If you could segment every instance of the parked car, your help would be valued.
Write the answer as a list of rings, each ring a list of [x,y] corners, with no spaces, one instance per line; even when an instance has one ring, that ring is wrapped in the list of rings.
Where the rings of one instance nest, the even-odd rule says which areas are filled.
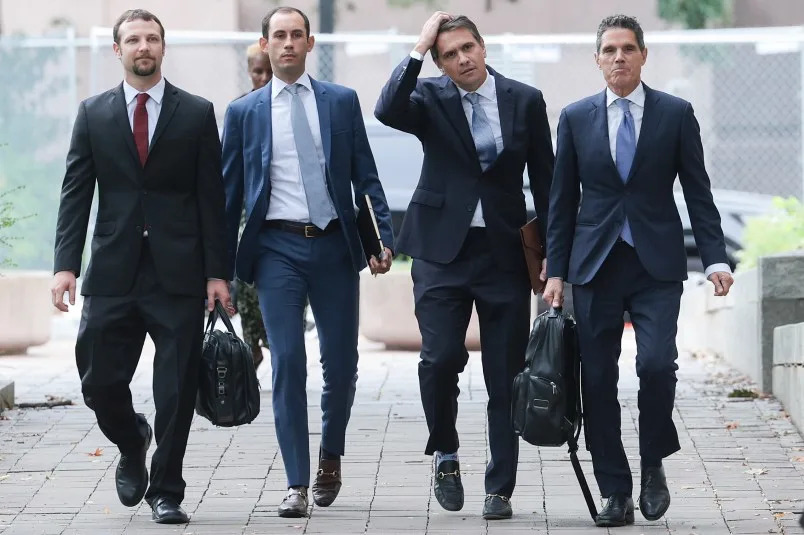
[[[398,232],[412,194],[418,182],[423,156],[421,143],[413,136],[390,128],[373,119],[366,119],[366,127],[370,143],[393,218],[394,230]],[[744,226],[747,217],[766,213],[771,207],[771,196],[737,191],[714,189],[713,196],[720,212],[728,257],[733,269],[736,264],[736,253],[741,247]],[[683,226],[689,271],[700,272],[704,270],[695,243],[685,201],[680,186],[674,195]],[[524,179],[525,196],[530,218],[535,215],[526,172]]]

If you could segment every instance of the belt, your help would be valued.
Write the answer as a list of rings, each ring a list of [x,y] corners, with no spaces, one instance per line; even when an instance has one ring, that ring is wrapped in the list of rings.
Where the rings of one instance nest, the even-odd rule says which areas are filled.
[[[330,222],[324,230],[320,229],[315,225],[308,223],[304,223],[282,220],[266,220],[263,226],[267,228],[272,228],[300,235],[306,238],[311,238],[323,236],[331,233],[339,228],[339,221],[336,219]]]

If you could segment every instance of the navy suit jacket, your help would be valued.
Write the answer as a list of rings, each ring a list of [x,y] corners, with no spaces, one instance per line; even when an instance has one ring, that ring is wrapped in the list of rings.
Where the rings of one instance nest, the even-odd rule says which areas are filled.
[[[270,166],[272,149],[271,92],[272,82],[232,102],[226,112],[223,135],[223,172],[226,191],[226,226],[229,260],[229,278],[236,276],[246,282],[252,282],[258,234],[268,210],[271,188]],[[393,250],[394,242],[390,213],[377,173],[375,162],[369,144],[356,91],[343,86],[311,79],[318,110],[322,143],[326,161],[326,176],[327,186],[341,225],[355,270],[359,271],[365,267],[366,263],[356,224],[355,200],[367,193],[371,199],[384,245]],[[238,245],[238,232],[244,201],[245,205],[246,223]]]
[[[645,92],[645,109],[634,159],[627,182],[622,181],[610,152],[605,91],[567,106],[561,113],[558,127],[555,172],[550,197],[550,210],[547,241],[548,277],[561,277],[571,284],[585,284],[593,278],[619,236],[626,216],[630,224],[635,248],[641,262],[650,275],[659,281],[682,281],[688,277],[682,225],[673,196],[673,185],[678,175],[688,209],[695,238],[704,266],[728,262],[719,213],[714,203],[705,166],[699,126],[689,102],[643,85]]]
[[[438,263],[449,263],[455,259],[465,239],[479,199],[481,203],[491,247],[496,261],[501,268],[510,271],[524,271],[526,267],[518,230],[527,220],[522,174],[527,163],[530,184],[537,215],[541,221],[547,222],[548,200],[554,158],[544,99],[537,89],[504,77],[489,67],[489,72],[495,79],[498,106],[504,147],[495,162],[483,172],[457,87],[447,76],[418,79],[423,62],[407,57],[394,71],[383,89],[375,109],[375,116],[386,125],[416,135],[423,145],[424,157],[420,178],[406,213],[397,242],[398,249],[412,257]]]

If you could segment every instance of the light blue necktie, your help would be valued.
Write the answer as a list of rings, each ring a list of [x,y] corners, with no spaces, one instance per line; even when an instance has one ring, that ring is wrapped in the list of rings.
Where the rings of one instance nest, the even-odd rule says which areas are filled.
[[[615,101],[623,112],[623,117],[618,129],[616,139],[616,167],[623,182],[627,181],[632,165],[636,149],[636,140],[634,120],[629,107],[630,101],[624,98],[620,98]],[[626,216],[623,228],[619,236],[630,245],[634,246],[630,225]]]
[[[472,134],[480,162],[481,168],[484,171],[495,161],[498,155],[494,134],[486,114],[479,102],[480,95],[473,92],[465,94],[465,98],[472,104]]]
[[[304,186],[311,223],[317,227],[323,230],[331,220],[337,218],[327,191],[324,173],[314,141],[303,103],[299,94],[302,84],[292,84],[285,87],[292,97],[291,106],[291,122],[299,163],[302,180]]]

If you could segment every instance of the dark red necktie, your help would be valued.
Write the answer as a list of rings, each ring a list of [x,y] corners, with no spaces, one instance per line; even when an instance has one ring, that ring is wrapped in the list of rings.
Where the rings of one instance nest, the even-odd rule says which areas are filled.
[[[149,97],[148,93],[141,93],[137,95],[137,102],[134,113],[133,124],[133,130],[134,138],[141,164],[144,166],[148,155],[148,116],[145,104]]]

